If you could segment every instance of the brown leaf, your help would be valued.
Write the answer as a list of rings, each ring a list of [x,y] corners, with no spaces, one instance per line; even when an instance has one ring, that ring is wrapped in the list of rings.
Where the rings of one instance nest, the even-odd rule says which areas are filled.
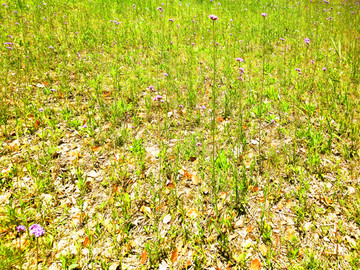
[[[251,188],[252,193],[253,192],[257,192],[259,189],[259,187],[255,186]]]
[[[171,254],[171,258],[170,258],[172,263],[176,262],[176,261],[178,258],[178,250],[176,247],[175,249]]]
[[[248,226],[246,229],[247,233],[253,232],[252,231],[252,226]]]
[[[93,148],[92,146],[92,151],[94,151],[94,152],[99,150],[100,148],[100,146],[94,146]]]
[[[35,124],[35,129],[37,129],[40,125],[40,121],[38,119]]]
[[[218,122],[223,122],[225,120],[221,117],[217,117],[216,120]]]
[[[166,184],[167,186],[167,187],[171,188],[175,188],[175,184],[171,181],[170,181]]]
[[[139,263],[144,264],[145,264],[146,260],[147,260],[147,256],[148,256],[146,251],[144,250],[141,256],[141,262]]]
[[[85,247],[89,248],[88,247],[90,246],[91,242],[90,238],[88,237],[86,237],[83,243]]]
[[[254,259],[251,264],[249,270],[261,270],[261,264],[259,260],[260,259]]]

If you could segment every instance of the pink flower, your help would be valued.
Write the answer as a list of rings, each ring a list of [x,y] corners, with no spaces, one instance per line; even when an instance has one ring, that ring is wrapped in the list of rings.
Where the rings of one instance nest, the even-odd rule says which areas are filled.
[[[218,20],[218,17],[214,15],[211,15],[208,17],[214,21]]]
[[[158,95],[152,100],[156,101],[161,100],[163,97],[159,95]]]
[[[245,61],[241,58],[236,58],[236,61],[243,62]]]
[[[261,16],[263,16],[264,18],[268,15],[266,13],[262,13]]]
[[[168,21],[173,22],[175,21],[172,19],[168,19]]]
[[[305,38],[304,41],[306,44],[310,44],[310,39],[309,38]]]
[[[154,86],[150,85],[148,88],[149,90],[154,91],[155,91],[155,90]]]

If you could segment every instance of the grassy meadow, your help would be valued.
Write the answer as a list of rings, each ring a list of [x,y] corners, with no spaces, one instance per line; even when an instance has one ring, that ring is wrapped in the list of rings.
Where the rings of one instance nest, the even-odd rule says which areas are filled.
[[[360,87],[360,5],[358,1],[319,0],[307,1],[272,0],[163,0],[88,0],[3,0],[0,9],[0,269],[69,269],[213,269],[360,269]]]

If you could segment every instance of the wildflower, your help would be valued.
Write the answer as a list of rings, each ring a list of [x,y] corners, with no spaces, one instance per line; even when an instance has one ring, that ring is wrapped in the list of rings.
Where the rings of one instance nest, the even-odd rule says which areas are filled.
[[[42,112],[44,111],[43,108],[40,108],[39,111]]]
[[[322,70],[325,71],[328,69],[325,67],[323,67]]]
[[[275,123],[275,120],[273,119],[271,119],[271,123]]]
[[[305,38],[304,41],[306,44],[310,44],[310,39],[309,38]]]
[[[284,38],[280,38],[280,40],[285,41],[285,39]]]
[[[26,230],[25,226],[24,225],[20,225],[16,227],[16,229],[18,233],[23,232],[27,231]]]
[[[217,42],[214,44],[218,46],[220,44]]]
[[[30,233],[30,235],[34,235],[36,238],[41,236],[45,234],[45,232],[43,228],[38,224],[34,224],[29,227]]]
[[[12,50],[13,50],[13,47],[6,47],[7,49]]]
[[[177,122],[178,125],[181,125],[181,122]]]
[[[159,95],[157,95],[153,100],[155,101],[162,100],[163,97]]]
[[[180,108],[183,108],[183,105],[179,105]]]
[[[230,37],[231,36],[234,34],[230,33]]]
[[[166,77],[169,75],[166,73],[162,74]]]
[[[230,19],[230,22],[233,22],[233,19]]]
[[[311,60],[311,63],[314,64],[316,62],[313,60]]]
[[[244,68],[240,67],[239,70],[239,71],[241,75],[244,74],[245,70],[244,72]]]
[[[329,1],[328,0],[324,0],[324,3],[329,4]]]
[[[173,41],[171,41],[170,44],[173,45]]]
[[[175,21],[172,19],[168,19],[168,21],[173,22]]]
[[[56,90],[52,88],[48,90],[52,91],[50,92],[54,92]]]
[[[297,70],[299,74],[302,74],[301,69],[297,68],[295,68],[296,72]]]
[[[131,125],[131,129],[134,129],[136,127],[132,126]]]
[[[262,13],[261,16],[263,16],[264,18],[268,15],[266,13]]]
[[[192,20],[193,23],[195,23],[195,20]]]
[[[49,46],[49,49],[54,49],[54,47],[53,46]]]
[[[208,17],[214,21],[218,20],[218,17],[214,15],[211,15]]]
[[[236,58],[236,61],[240,62],[244,62],[245,61],[241,58]]]
[[[276,153],[280,153],[280,151],[278,150],[276,150]]]
[[[87,129],[87,125],[85,124],[81,127],[85,129],[86,127]]]
[[[201,146],[201,143],[199,142],[195,144],[197,145],[195,146]]]
[[[202,109],[206,109],[206,106],[204,105],[201,106]]]
[[[160,12],[164,12],[163,11],[162,7],[158,7],[157,10],[159,10]]]
[[[155,91],[155,90],[154,86],[150,85],[148,88],[149,90],[154,91]]]

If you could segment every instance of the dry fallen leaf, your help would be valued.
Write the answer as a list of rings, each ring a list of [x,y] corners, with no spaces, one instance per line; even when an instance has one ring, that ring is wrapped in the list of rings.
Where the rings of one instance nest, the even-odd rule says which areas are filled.
[[[86,237],[83,243],[85,247],[89,247],[91,243],[91,239],[90,241],[89,237]]]
[[[167,215],[163,218],[163,223],[166,224],[170,222],[171,220],[171,215],[169,214]]]
[[[171,254],[171,258],[170,259],[172,263],[176,262],[176,261],[178,257],[178,250],[176,247],[175,249]]]
[[[251,264],[249,270],[261,270],[261,264],[259,260],[260,259],[254,259]]]
[[[262,255],[264,256],[268,253],[268,249],[266,245],[265,244],[261,244],[259,247],[259,249]]]
[[[144,250],[141,256],[141,261],[140,262],[141,264],[145,264],[145,263],[147,259],[147,252]]]
[[[248,226],[246,229],[247,233],[250,233],[252,230],[252,226]]]
[[[191,208],[193,209],[188,210],[186,215],[191,218],[196,218],[198,216],[198,212],[195,208]]]

